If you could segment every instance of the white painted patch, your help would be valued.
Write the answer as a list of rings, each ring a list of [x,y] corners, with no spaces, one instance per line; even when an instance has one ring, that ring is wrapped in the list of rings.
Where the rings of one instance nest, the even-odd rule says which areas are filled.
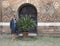
[[[60,26],[60,22],[38,22],[37,26]]]
[[[38,21],[37,26],[60,26],[60,22],[39,22]],[[0,22],[0,26],[10,26],[10,22]]]
[[[0,22],[0,26],[10,26],[10,22]]]

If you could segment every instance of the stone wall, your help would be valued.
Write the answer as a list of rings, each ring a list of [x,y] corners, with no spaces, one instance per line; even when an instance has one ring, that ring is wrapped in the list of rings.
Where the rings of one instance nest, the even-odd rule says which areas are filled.
[[[37,14],[38,12],[37,16],[38,22],[60,22],[60,0],[6,0],[4,1],[8,1],[7,5],[8,4],[6,7],[3,5],[2,6],[2,14],[3,12],[2,17],[3,15],[2,20],[4,22],[10,22],[11,18],[14,17],[14,14],[18,20],[18,9],[22,4],[27,3],[33,4],[36,8],[37,10]],[[45,33],[48,32],[54,32],[52,33],[56,32],[60,32],[59,29],[60,31],[60,27],[48,26],[49,27],[43,26],[45,27],[38,27],[37,30],[39,33],[38,34],[45,32]],[[3,30],[6,30],[4,28],[3,26]],[[4,0],[2,0],[3,3]],[[7,30],[8,30],[8,29],[7,28]]]

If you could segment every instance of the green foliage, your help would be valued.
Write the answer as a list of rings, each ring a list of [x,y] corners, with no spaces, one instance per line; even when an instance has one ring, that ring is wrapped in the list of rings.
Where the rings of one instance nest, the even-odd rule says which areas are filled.
[[[17,25],[19,30],[23,31],[27,31],[31,29],[35,29],[34,28],[36,25],[35,21],[28,16],[24,16],[23,18],[23,16],[18,20]]]

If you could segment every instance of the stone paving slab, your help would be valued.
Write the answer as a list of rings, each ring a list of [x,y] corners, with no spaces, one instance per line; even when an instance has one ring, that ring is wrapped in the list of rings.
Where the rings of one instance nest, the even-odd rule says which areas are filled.
[[[0,35],[0,46],[60,46],[60,37],[49,37],[49,36],[47,37],[43,36],[45,37],[40,36],[42,37],[29,38],[23,38],[17,39],[14,41],[11,40],[11,35]]]

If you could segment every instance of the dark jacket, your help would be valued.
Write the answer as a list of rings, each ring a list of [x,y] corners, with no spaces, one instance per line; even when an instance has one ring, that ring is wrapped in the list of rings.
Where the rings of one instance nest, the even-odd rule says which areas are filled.
[[[14,27],[14,21],[13,18],[10,22],[10,26],[11,32],[12,34],[16,34],[17,32],[17,27],[18,26]],[[17,25],[17,24],[16,23],[16,25]]]
[[[13,18],[10,22],[10,27],[12,30],[13,26]]]

